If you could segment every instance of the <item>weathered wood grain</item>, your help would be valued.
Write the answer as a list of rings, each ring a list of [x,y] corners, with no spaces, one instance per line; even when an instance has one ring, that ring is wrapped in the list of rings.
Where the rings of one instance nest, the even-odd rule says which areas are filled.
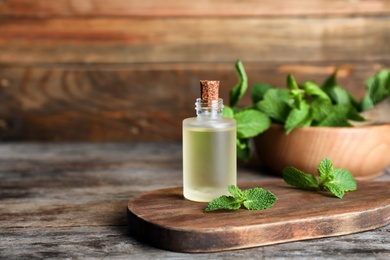
[[[41,19],[25,18],[0,18],[0,63],[46,64],[61,63],[142,63],[233,62],[238,58],[248,62],[319,62],[323,61],[334,62],[353,62],[386,61],[390,60],[390,44],[389,19],[381,17],[356,17],[276,18],[271,19],[250,17],[246,18],[193,18],[189,17],[160,19],[156,18],[119,18],[45,18]]]
[[[85,67],[81,65],[43,66],[20,66],[14,65],[0,66],[0,118],[5,118],[9,123],[3,139],[10,140],[55,140],[59,141],[70,140],[79,141],[162,140],[181,140],[181,121],[185,118],[195,116],[194,103],[199,94],[199,79],[221,79],[220,95],[227,105],[230,90],[238,80],[233,63],[218,63],[216,64],[181,64],[99,65]],[[355,64],[351,63],[281,64],[244,63],[251,87],[255,82],[265,82],[280,87],[285,87],[286,75],[292,72],[298,81],[314,80],[321,84],[335,69],[339,69],[339,83],[360,99],[365,92],[365,79],[379,69],[390,64],[372,63]],[[249,91],[240,104],[241,106],[250,104]]]
[[[58,0],[54,1],[40,0],[31,1],[31,0],[4,0],[0,2],[0,15],[15,16],[33,16],[37,17],[48,16],[164,16],[211,16],[215,17],[228,16],[257,16],[312,15],[353,15],[388,14],[390,11],[390,5],[388,1],[384,0],[357,0],[353,1],[335,0],[330,1],[322,0],[301,0],[295,1],[292,5],[290,0],[259,1],[251,0],[242,1],[234,0],[223,0],[217,1],[203,0],[199,0],[195,2],[187,1],[178,1],[168,0],[164,1],[154,0],[145,1],[125,0],[85,0],[81,1],[69,0]]]
[[[390,225],[370,231],[343,236],[282,244],[249,249],[205,254],[189,254],[169,252],[151,247],[128,235],[126,223],[126,206],[129,199],[140,194],[158,189],[181,185],[181,145],[177,143],[73,143],[56,144],[48,143],[1,143],[0,148],[0,218],[0,259],[62,258],[157,259],[209,259],[213,258],[278,259],[353,259],[357,258],[376,259],[386,259],[390,257]],[[275,177],[259,169],[240,167],[238,178],[240,182],[258,181]],[[388,172],[378,179],[389,182],[390,176]],[[25,212],[25,218],[19,218]],[[92,200],[96,206],[91,207]],[[53,223],[61,225],[54,227]],[[81,210],[83,204],[86,208]]]
[[[88,144],[55,145],[51,144],[9,145],[4,144],[0,146],[0,212],[0,227],[6,228],[17,227],[63,227],[86,226],[111,226],[126,225],[126,205],[131,198],[144,192],[166,187],[178,186],[182,185],[182,168],[181,147],[180,143],[161,143],[157,145],[150,143],[103,143],[98,145]],[[253,180],[261,177],[251,173],[250,169],[242,169],[240,180]]]
[[[288,259],[309,260],[316,259],[320,260],[331,259],[386,259],[390,257],[390,251],[389,247],[390,241],[390,225],[377,230],[337,237],[304,241],[240,250],[199,254],[181,253],[166,251],[149,246],[140,242],[127,234],[125,226],[109,227],[81,227],[59,228],[0,228],[1,237],[0,244],[0,255],[5,258],[24,259],[61,258],[82,258],[139,259],[233,259],[241,258],[250,259]]]
[[[317,79],[323,80],[336,67],[342,67],[346,87],[359,97],[363,95],[364,89],[361,82],[374,71],[382,67],[389,67],[390,53],[389,23],[390,3],[384,0],[358,0],[350,1],[302,0],[291,3],[287,0],[265,1],[239,1],[235,0],[165,1],[85,0],[81,1],[69,0],[48,1],[38,0],[2,0],[0,6],[0,118],[7,118],[6,140],[28,140],[63,141],[180,140],[181,120],[193,115],[193,100],[198,96],[197,83],[200,78],[220,79],[226,85],[221,94],[227,101],[228,91],[236,82],[233,66],[236,59],[242,59],[249,68],[248,74],[251,82],[265,81],[272,84],[284,85],[286,73],[294,72],[298,80]],[[246,97],[242,104],[247,104],[251,101]]]
[[[102,144],[93,149],[84,149],[89,145],[59,146],[51,145],[11,146],[4,145],[0,146],[0,206],[0,217],[1,227],[46,227],[91,226],[114,226],[126,224],[125,208],[129,199],[146,189],[152,190],[162,186],[181,185],[181,153],[178,145],[168,144],[161,144],[162,149],[155,149],[151,144]]]

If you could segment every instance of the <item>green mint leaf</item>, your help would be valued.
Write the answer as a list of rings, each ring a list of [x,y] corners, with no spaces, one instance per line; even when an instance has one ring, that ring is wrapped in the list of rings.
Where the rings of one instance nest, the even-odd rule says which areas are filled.
[[[267,115],[257,110],[253,109],[246,109],[240,111],[234,115],[236,121],[237,133],[237,138],[250,138],[255,136],[265,131],[270,127],[271,121]]]
[[[357,103],[351,95],[343,88],[339,86],[333,86],[335,87],[330,90],[329,94],[331,98],[335,104],[346,104],[355,106]]]
[[[245,198],[244,194],[243,193],[240,188],[234,185],[229,185],[228,188],[229,193],[232,195],[237,199],[239,199],[244,200]]]
[[[329,114],[319,122],[318,121],[317,126],[323,126],[321,127],[328,126],[335,126],[333,127],[340,126],[351,126],[351,125],[348,121],[349,118],[351,114],[351,110],[355,109],[352,105],[348,104],[336,104],[338,105],[333,105],[330,109]]]
[[[366,94],[363,98],[361,102],[361,110],[367,110],[373,107],[388,96],[390,95],[390,70],[387,70],[383,69],[378,72],[373,76],[367,79],[366,82],[367,93]]]
[[[260,210],[269,208],[273,206],[277,199],[277,197],[272,193],[268,190],[267,190],[260,188],[252,188],[254,189],[245,190],[244,193],[246,199],[244,202],[244,206],[249,210]]]
[[[289,93],[294,102],[293,103],[293,107],[300,109],[301,109],[302,103],[304,96],[304,90],[300,88],[299,87],[292,74],[289,74],[287,77],[287,86],[289,90]]]
[[[270,89],[272,89],[272,86],[269,85],[264,83],[255,83],[252,87],[251,93],[251,97],[253,104],[255,104],[263,99],[264,96],[266,92]]]
[[[375,105],[373,101],[369,95],[365,95],[361,101],[361,110],[363,111],[368,110],[374,107]]]
[[[322,120],[316,123],[316,126],[326,127],[329,126],[348,126],[350,125],[347,120],[348,116],[347,116],[350,109],[350,105],[332,105],[327,116],[322,118]]]
[[[316,126],[320,122],[326,119],[330,113],[331,114],[333,111],[333,106],[331,102],[332,101],[329,101],[321,99],[316,99],[312,101],[311,106],[313,108],[314,112],[314,116],[312,125]]]
[[[328,182],[330,183],[327,183],[323,184],[324,189],[330,192],[336,196],[336,197],[341,198],[343,197],[345,192],[336,184],[332,183]]]
[[[315,100],[319,99],[324,102],[328,102],[331,103],[331,99],[329,97],[316,83],[309,81],[308,81],[303,84],[303,88],[306,94],[310,96]]]
[[[357,185],[352,174],[347,170],[343,169],[334,169],[331,174],[332,178],[329,178],[323,182],[324,189],[332,193],[339,198],[343,198],[344,192],[348,191],[352,191],[357,189]]]
[[[353,176],[348,170],[344,169],[334,169],[333,173],[334,177],[335,178],[331,181],[335,183],[336,183],[345,191],[352,191],[357,189],[357,184]]]
[[[223,195],[218,198],[214,199],[208,203],[208,205],[206,209],[205,210],[206,212],[211,211],[220,210],[218,209],[236,210],[240,208],[241,206],[241,202],[236,200],[235,198],[231,196],[227,196]]]
[[[325,190],[330,192],[339,198],[343,197],[345,192],[352,191],[357,189],[357,185],[352,174],[348,170],[342,169],[334,169],[332,161],[326,158],[320,162],[318,168],[318,172],[320,181],[320,185],[317,180],[313,175],[307,174],[295,168],[291,167],[286,167],[283,171],[283,177],[286,183],[301,189],[310,189],[319,190],[322,186],[324,190]]]
[[[337,80],[336,82],[337,74],[337,70],[329,76],[324,82],[321,87],[324,91],[325,92],[329,94],[330,89],[331,89],[335,86],[337,86]]]
[[[365,120],[358,112],[355,107],[349,104],[336,104],[338,105],[333,105],[329,107],[323,106],[324,110],[326,107],[327,111],[326,110],[327,115],[323,117],[322,117],[320,121],[316,122],[315,126],[351,126],[351,125],[348,120],[359,121],[363,121]]]
[[[209,202],[207,207],[205,210],[206,212],[211,211],[222,209],[232,210],[236,210],[241,208],[242,203],[249,210],[258,210],[270,208],[272,206],[273,206],[277,199],[276,196],[269,191],[261,188],[255,188],[243,191],[233,184],[228,187],[228,191],[234,196],[221,196]]]
[[[337,104],[350,105],[356,108],[357,109],[359,108],[359,104],[353,97],[350,93],[349,93],[343,88],[339,86],[335,86],[331,89],[329,89],[327,93],[331,99],[334,104]]]
[[[244,95],[246,91],[248,86],[248,82],[246,73],[243,65],[241,61],[239,59],[236,63],[236,71],[238,75],[239,80],[237,84],[232,89],[230,92],[230,103],[229,103],[231,107],[235,107],[238,103],[239,101]]]
[[[287,79],[287,85],[288,89],[293,90],[298,90],[300,89],[293,75],[292,74],[288,74]]]
[[[246,162],[251,158],[251,154],[252,154],[249,142],[249,139],[238,139],[238,137],[236,141],[237,145],[237,157],[242,160]]]
[[[320,163],[318,167],[318,174],[321,182],[324,183],[328,181],[328,179],[331,180],[333,179],[333,163],[330,159],[326,158],[324,158]]]
[[[334,104],[350,104],[354,106],[356,108],[360,107],[359,106],[358,102],[343,88],[338,85],[336,79],[337,75],[337,71],[335,71],[323,84],[321,88],[331,99]]]
[[[354,121],[365,121],[365,118],[361,116],[355,107],[351,107],[351,108],[348,113],[347,116],[348,119]]]
[[[284,123],[290,111],[289,100],[289,95],[287,90],[281,89],[272,88],[266,91],[262,100],[256,103],[256,108],[263,112],[273,119],[279,122]]]
[[[223,117],[230,118],[234,118],[234,113],[232,108],[228,106],[224,106],[223,109]]]
[[[317,180],[313,175],[305,173],[293,167],[287,167],[283,169],[283,178],[286,183],[295,187],[306,190],[319,190],[319,185]]]
[[[311,106],[305,102],[301,102],[301,108],[293,108],[290,112],[286,120],[285,125],[285,130],[287,134],[289,133],[295,128],[303,126],[310,126],[312,121],[313,121],[314,116],[314,112],[313,108],[309,107]]]

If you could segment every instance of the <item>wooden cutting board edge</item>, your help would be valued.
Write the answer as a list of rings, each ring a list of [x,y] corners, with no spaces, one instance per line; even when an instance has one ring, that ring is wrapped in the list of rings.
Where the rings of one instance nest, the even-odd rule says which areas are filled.
[[[207,230],[185,229],[165,227],[149,221],[132,212],[130,200],[127,209],[128,230],[130,234],[141,241],[156,247],[170,251],[196,253],[205,252],[214,252],[247,248],[297,241],[345,235],[375,229],[390,223],[390,204],[362,212],[342,214],[335,216],[328,216],[324,215],[319,222],[318,217],[297,219],[286,222],[262,224],[236,228],[230,228],[230,227],[215,229],[211,232]],[[380,182],[381,184],[390,187],[390,182]],[[177,189],[182,187],[171,188]]]

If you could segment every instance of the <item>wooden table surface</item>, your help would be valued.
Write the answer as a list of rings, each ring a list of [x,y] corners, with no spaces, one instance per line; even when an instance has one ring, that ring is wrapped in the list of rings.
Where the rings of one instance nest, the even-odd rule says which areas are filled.
[[[342,236],[281,244],[241,250],[202,254],[187,254],[161,250],[139,242],[127,233],[126,207],[129,200],[145,192],[167,187],[182,186],[182,178],[181,143],[79,143],[75,144],[11,143],[2,143],[0,149],[0,259],[55,258],[156,259],[207,259],[222,258],[227,259],[241,257],[248,259],[369,259],[390,259],[390,225],[366,232]],[[239,182],[278,178],[256,168],[239,166],[238,175]],[[390,171],[386,172],[374,180],[390,180]]]

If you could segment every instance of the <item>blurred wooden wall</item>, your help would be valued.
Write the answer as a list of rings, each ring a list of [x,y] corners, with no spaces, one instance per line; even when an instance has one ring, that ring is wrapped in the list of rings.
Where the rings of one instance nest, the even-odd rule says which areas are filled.
[[[267,1],[211,0],[151,0],[145,1],[118,0],[0,0],[0,117],[7,121],[7,129],[3,140],[56,141],[156,141],[181,140],[181,120],[194,114],[194,102],[198,95],[199,79],[221,79],[221,95],[227,103],[229,90],[237,81],[233,63],[241,58],[248,73],[250,85],[256,82],[264,82],[284,87],[287,73],[294,73],[298,81],[313,80],[321,82],[336,68],[340,69],[339,82],[359,98],[364,94],[364,79],[379,69],[390,66],[390,0],[271,0]],[[241,105],[250,103],[248,96]]]

